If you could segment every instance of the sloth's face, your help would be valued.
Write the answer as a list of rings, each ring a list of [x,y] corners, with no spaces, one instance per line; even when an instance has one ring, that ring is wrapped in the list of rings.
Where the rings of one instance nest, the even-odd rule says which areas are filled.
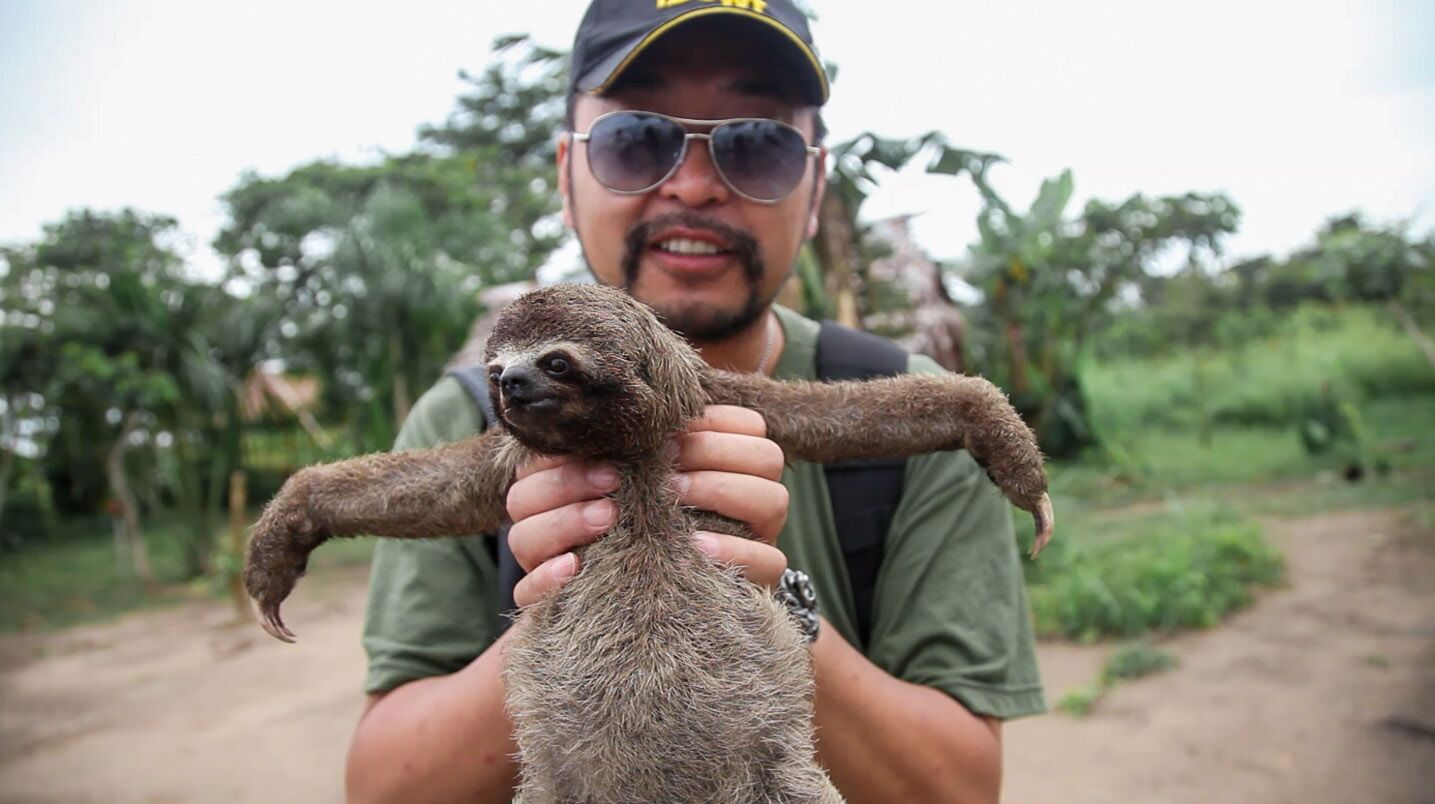
[[[657,425],[656,397],[649,386],[631,372],[613,372],[610,359],[602,360],[576,344],[561,342],[523,350],[499,350],[488,365],[490,389],[500,420],[521,443],[540,453],[555,455],[571,454],[594,458],[627,458],[654,448],[653,432],[662,430]]]
[[[703,400],[699,374],[704,367],[698,355],[659,322],[651,310],[617,289],[596,285],[558,285],[530,293],[503,309],[491,332],[486,355],[491,398],[502,425],[528,448],[549,455],[569,454],[604,460],[628,460],[660,448],[664,440],[702,412]]]
[[[547,454],[581,453],[591,430],[604,426],[605,400],[621,392],[623,385],[606,376],[574,344],[558,343],[524,349],[506,348],[498,350],[488,365],[488,376],[495,409],[504,425],[526,446]]]

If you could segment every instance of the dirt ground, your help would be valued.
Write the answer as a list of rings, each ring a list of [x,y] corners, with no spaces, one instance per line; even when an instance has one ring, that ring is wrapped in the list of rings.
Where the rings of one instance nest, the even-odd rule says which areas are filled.
[[[1372,510],[1269,523],[1289,559],[1289,583],[1220,628],[1164,642],[1181,663],[1168,673],[1121,685],[1082,720],[1055,713],[1006,726],[1006,802],[1362,802],[1435,803],[1435,533],[1414,533],[1397,512]],[[231,611],[217,603],[198,603],[42,636],[0,638],[0,802],[329,802],[342,800],[342,760],[359,707],[363,657],[357,638],[365,593],[362,571],[314,577],[285,611],[303,639],[296,647],[274,642],[253,627],[234,628]],[[1046,644],[1039,653],[1051,701],[1094,677],[1109,648]]]

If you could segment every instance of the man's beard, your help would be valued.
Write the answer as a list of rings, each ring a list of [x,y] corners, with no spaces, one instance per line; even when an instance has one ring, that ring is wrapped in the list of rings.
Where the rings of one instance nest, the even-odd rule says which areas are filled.
[[[650,306],[666,326],[695,343],[720,342],[746,329],[756,322],[775,299],[775,294],[765,298],[761,290],[765,269],[758,252],[757,243],[750,235],[714,220],[689,212],[667,214],[632,226],[624,238],[624,253],[621,264],[624,290]],[[729,247],[728,253],[739,262],[746,289],[746,296],[736,310],[713,309],[710,305],[672,300],[666,302],[641,298],[635,294],[642,255],[655,232],[674,226],[712,231],[722,237]]]

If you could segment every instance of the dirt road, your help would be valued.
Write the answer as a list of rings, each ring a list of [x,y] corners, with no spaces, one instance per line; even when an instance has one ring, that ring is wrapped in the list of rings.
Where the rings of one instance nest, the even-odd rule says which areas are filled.
[[[1289,557],[1289,584],[1221,628],[1164,643],[1181,661],[1174,671],[1118,687],[1084,720],[1053,714],[1007,726],[1007,802],[1362,802],[1435,803],[1435,533],[1416,533],[1397,513],[1376,511],[1271,523],[1270,529]],[[298,646],[281,645],[252,627],[232,628],[230,611],[220,604],[193,604],[47,635],[0,638],[0,802],[332,802],[341,800],[341,763],[359,707],[363,657],[357,641],[364,591],[361,571],[313,577],[285,612],[303,639]],[[1040,656],[1051,699],[1094,677],[1108,649],[1043,644]]]

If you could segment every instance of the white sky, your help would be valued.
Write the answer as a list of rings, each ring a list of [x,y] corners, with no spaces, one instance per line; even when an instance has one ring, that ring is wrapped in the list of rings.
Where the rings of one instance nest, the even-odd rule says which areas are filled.
[[[1091,196],[1117,201],[1134,192],[1228,191],[1245,211],[1243,230],[1228,244],[1231,257],[1287,251],[1306,242],[1323,218],[1357,208],[1380,220],[1415,218],[1419,230],[1435,228],[1435,4],[1427,0],[1205,0],[1199,4],[1140,0],[1006,0],[1002,3],[811,0],[821,17],[814,31],[824,56],[841,67],[826,114],[836,142],[866,130],[901,136],[939,128],[960,146],[1000,152],[1012,161],[994,172],[997,187],[1020,206],[1029,202],[1043,178],[1072,167],[1078,188],[1072,211]],[[70,207],[131,207],[178,217],[202,266],[216,263],[207,245],[224,221],[217,198],[248,168],[272,175],[317,158],[363,159],[411,147],[418,124],[444,119],[461,89],[457,69],[481,70],[495,35],[526,30],[546,44],[568,48],[584,0],[528,2],[291,2],[201,3],[178,0],[0,0],[0,242],[28,241]],[[918,239],[938,258],[958,256],[975,237],[976,194],[965,181],[905,174],[889,180],[865,210],[869,218],[918,211]]]

